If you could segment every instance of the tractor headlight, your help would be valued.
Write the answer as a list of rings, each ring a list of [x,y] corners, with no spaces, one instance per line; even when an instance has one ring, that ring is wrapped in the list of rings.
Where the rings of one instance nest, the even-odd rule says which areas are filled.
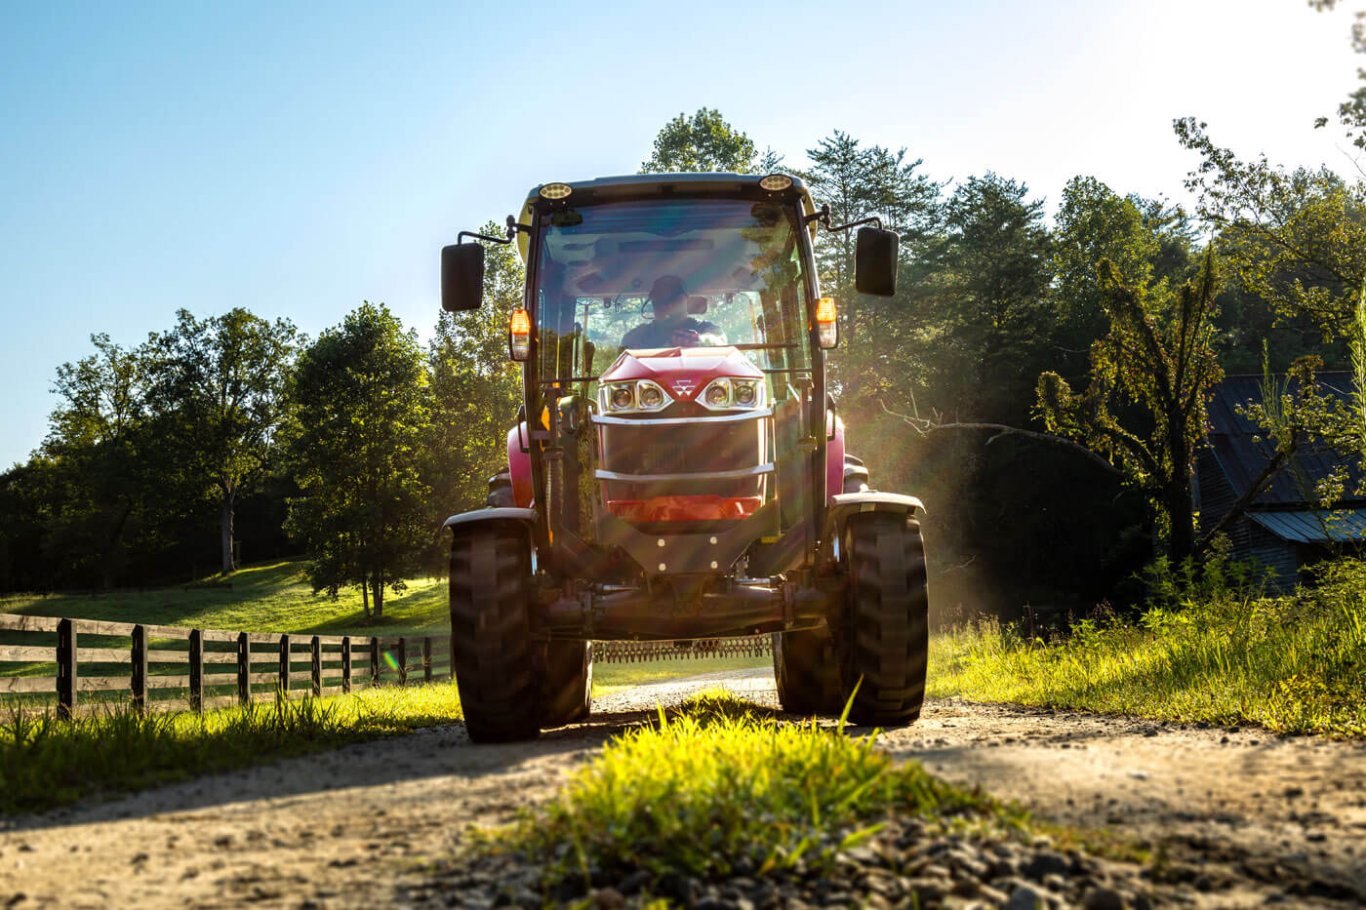
[[[671,400],[659,385],[650,380],[644,379],[626,382],[606,383],[599,388],[599,400],[603,411],[609,413],[649,412],[659,410],[666,406]]]
[[[733,378],[723,377],[714,380],[705,387],[701,395],[696,399],[707,408],[713,410],[743,409],[748,410],[759,408],[764,404],[766,396],[766,387],[763,379]]]

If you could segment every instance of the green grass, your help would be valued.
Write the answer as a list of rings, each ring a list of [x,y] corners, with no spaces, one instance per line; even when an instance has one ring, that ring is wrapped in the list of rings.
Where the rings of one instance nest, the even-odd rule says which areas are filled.
[[[1024,818],[981,795],[956,788],[927,774],[917,763],[898,764],[874,747],[873,737],[849,738],[842,730],[780,722],[770,713],[723,692],[700,695],[679,711],[660,714],[657,724],[630,729],[607,744],[602,753],[574,775],[558,799],[529,813],[519,824],[491,843],[491,849],[511,849],[547,869],[547,883],[599,869],[609,874],[644,869],[654,873],[681,872],[695,875],[758,874],[803,863],[808,869],[832,862],[836,854],[872,836],[889,812],[969,825],[1018,826]]]
[[[120,590],[94,595],[15,596],[0,598],[0,612],[29,614],[210,629],[329,634],[359,633],[388,635],[432,633],[446,628],[449,621],[445,580],[424,578],[411,580],[403,594],[386,593],[384,620],[368,622],[364,619],[359,591],[343,591],[337,600],[312,592],[301,561],[285,561],[245,567],[227,576],[212,576],[197,584],[136,591]]]
[[[453,722],[462,718],[455,686],[435,683],[428,686],[371,688],[352,695],[267,703],[208,712],[201,716],[186,712],[151,712],[142,717],[123,705],[70,721],[58,721],[51,713],[12,712],[0,726],[0,813],[9,814],[52,808],[96,795],[135,790],[209,773],[231,770],[356,742],[410,732],[418,728]]]
[[[1238,590],[1215,590],[1173,599],[1163,607],[1151,609],[1140,622],[1084,622],[1068,637],[1048,642],[1023,638],[1012,627],[987,623],[935,638],[930,649],[929,694],[1141,716],[1156,719],[1226,725],[1254,724],[1276,732],[1366,737],[1366,561],[1342,561],[1325,570],[1318,586],[1280,597],[1264,597]]]

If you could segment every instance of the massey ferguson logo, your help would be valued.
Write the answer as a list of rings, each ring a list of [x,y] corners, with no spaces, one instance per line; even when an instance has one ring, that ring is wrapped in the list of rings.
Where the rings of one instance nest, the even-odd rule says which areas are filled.
[[[695,381],[688,379],[681,379],[672,383],[672,388],[674,392],[683,397],[690,397],[695,388]]]

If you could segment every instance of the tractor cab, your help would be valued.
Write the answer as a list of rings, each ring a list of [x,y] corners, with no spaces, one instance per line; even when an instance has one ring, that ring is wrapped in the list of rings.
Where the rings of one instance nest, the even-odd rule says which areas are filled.
[[[452,642],[470,729],[528,731],[575,716],[593,639],[690,639],[774,632],[780,685],[819,710],[837,710],[833,698],[810,695],[845,691],[806,652],[839,645],[840,605],[849,595],[849,526],[871,526],[874,515],[901,540],[920,506],[911,498],[867,491],[865,469],[844,453],[844,430],[826,386],[825,353],[838,342],[838,305],[819,291],[813,247],[818,231],[857,228],[857,287],[866,293],[894,293],[897,237],[879,226],[832,225],[828,209],[817,209],[801,180],[785,175],[667,174],[545,184],[532,191],[506,239],[471,235],[490,242],[515,242],[527,266],[526,297],[509,322],[509,357],[524,364],[524,412],[507,437],[508,465],[493,478],[488,509],[452,516]],[[508,721],[474,706],[490,698],[483,682],[461,677],[460,652],[487,669],[487,645],[460,639],[477,635],[485,589],[499,584],[466,560],[469,544],[494,539],[517,555],[523,575],[510,610],[528,643],[543,700],[554,702],[568,685],[576,708]],[[483,247],[460,242],[443,250],[443,306],[455,311],[480,305]],[[905,717],[906,679],[894,711],[866,714],[871,718]]]

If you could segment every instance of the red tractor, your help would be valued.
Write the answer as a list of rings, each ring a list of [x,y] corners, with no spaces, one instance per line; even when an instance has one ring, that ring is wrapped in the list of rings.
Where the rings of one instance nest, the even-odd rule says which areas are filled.
[[[488,508],[451,516],[450,591],[453,659],[469,735],[477,742],[516,740],[585,717],[590,709],[593,640],[679,641],[772,633],[778,694],[786,711],[837,714],[852,697],[851,718],[861,724],[900,725],[917,719],[923,700],[928,632],[925,558],[915,497],[869,491],[863,464],[845,453],[844,429],[827,388],[826,352],[838,343],[837,304],[819,291],[812,247],[818,232],[856,228],[856,287],[861,294],[894,294],[898,237],[873,219],[835,226],[798,179],[787,175],[663,174],[544,184],[533,190],[505,238],[463,233],[442,252],[442,302],[446,311],[472,311],[482,304],[484,248],[466,237],[517,245],[528,271],[524,302],[510,317],[509,355],[523,364],[524,408],[507,439],[508,469],[492,479]]]

